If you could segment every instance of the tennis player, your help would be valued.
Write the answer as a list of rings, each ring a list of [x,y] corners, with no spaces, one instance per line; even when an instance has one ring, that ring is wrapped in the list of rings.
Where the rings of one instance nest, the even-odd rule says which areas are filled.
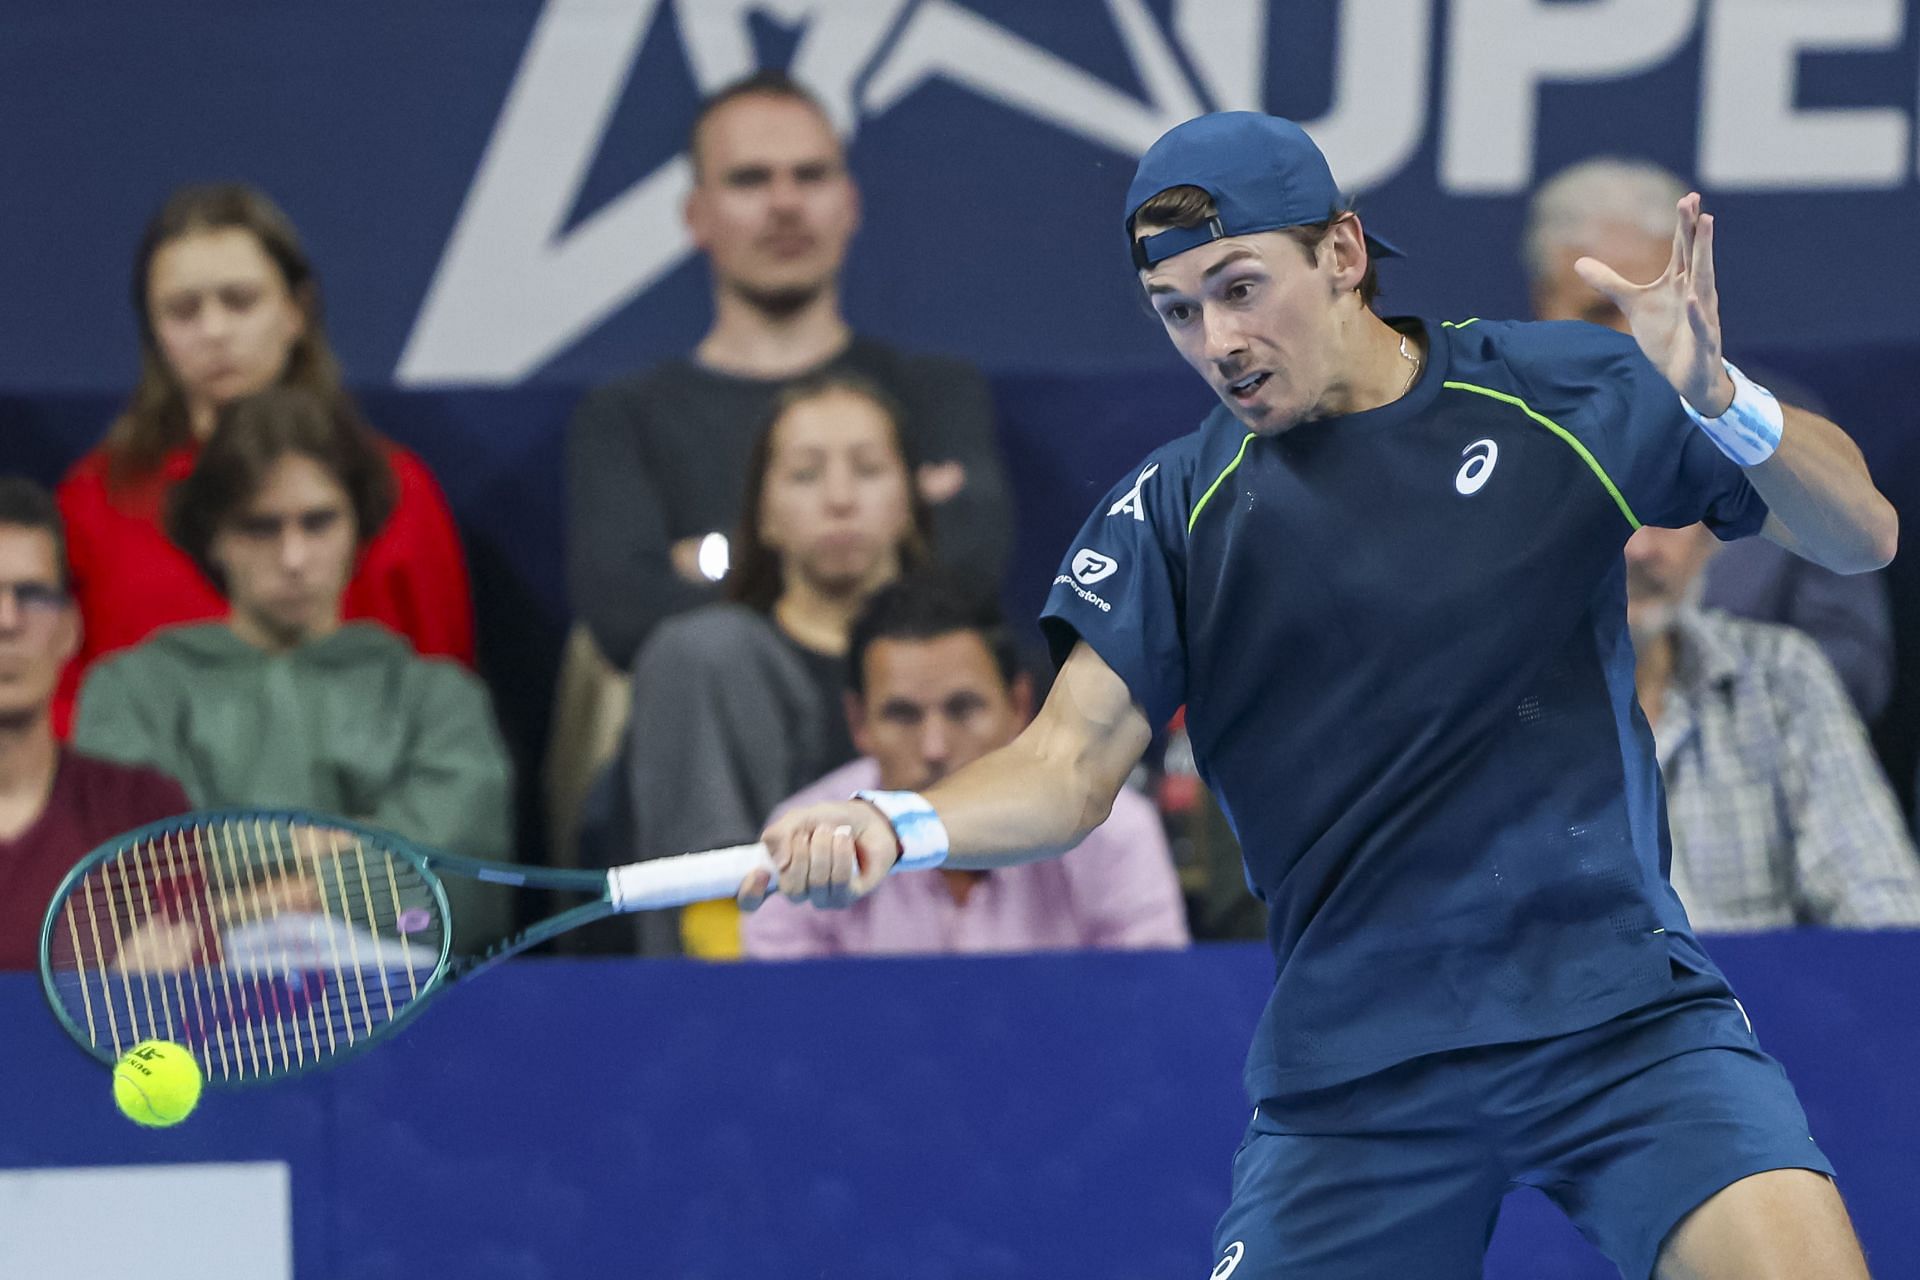
[[[1898,524],[1849,439],[1832,423],[1782,404],[1722,360],[1709,217],[1694,194],[1680,202],[1672,258],[1658,281],[1633,285],[1589,258],[1578,269],[1628,315],[1632,337],[1585,324],[1382,319],[1372,311],[1373,258],[1397,253],[1346,210],[1321,152],[1291,121],[1227,112],[1178,125],[1145,154],[1127,196],[1126,227],[1140,281],[1174,345],[1224,402],[1193,432],[1152,453],[1098,503],[1055,580],[1042,622],[1063,669],[1041,715],[1016,741],[920,794],[888,792],[790,813],[766,830],[783,894],[831,907],[865,894],[899,868],[992,868],[1068,848],[1101,821],[1152,731],[1184,703],[1195,755],[1245,848],[1248,884],[1267,905],[1278,976],[1246,1067],[1256,1110],[1233,1166],[1232,1201],[1217,1229],[1215,1278],[1476,1277],[1505,1191],[1538,1186],[1630,1277],[1865,1277],[1865,1265],[1831,1175],[1782,1070],[1766,1055],[1667,882],[1668,840],[1651,736],[1636,704],[1624,605],[1623,543],[1638,526],[1707,523],[1724,539],[1760,533],[1841,573],[1875,569],[1893,556]],[[755,906],[771,888],[761,872],[741,886],[742,905]]]

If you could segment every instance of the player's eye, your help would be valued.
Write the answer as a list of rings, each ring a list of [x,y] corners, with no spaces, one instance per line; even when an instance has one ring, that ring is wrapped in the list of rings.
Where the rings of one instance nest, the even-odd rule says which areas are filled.
[[[1225,295],[1230,301],[1243,302],[1249,299],[1255,291],[1252,282],[1244,280],[1239,280],[1230,284],[1225,291]]]
[[[1164,321],[1172,325],[1183,325],[1191,319],[1193,309],[1185,303],[1171,303],[1161,307],[1161,314]]]

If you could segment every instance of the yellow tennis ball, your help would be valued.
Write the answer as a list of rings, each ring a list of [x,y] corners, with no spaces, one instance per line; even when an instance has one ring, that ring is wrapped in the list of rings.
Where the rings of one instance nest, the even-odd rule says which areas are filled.
[[[139,1043],[118,1060],[114,1070],[113,1089],[116,1105],[125,1116],[144,1127],[170,1127],[186,1119],[198,1102],[203,1082],[199,1065],[189,1050],[173,1041],[149,1040]]]

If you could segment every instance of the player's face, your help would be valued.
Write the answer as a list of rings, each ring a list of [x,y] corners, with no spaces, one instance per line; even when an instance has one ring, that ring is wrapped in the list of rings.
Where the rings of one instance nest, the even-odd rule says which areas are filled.
[[[975,631],[960,631],[928,639],[880,639],[869,646],[864,658],[865,700],[849,697],[849,715],[856,747],[879,763],[882,788],[920,790],[1013,739],[1025,723],[1031,710],[1031,689],[1023,675],[1011,689],[1003,680],[988,646]]]
[[[46,530],[0,524],[0,728],[31,722],[43,715],[63,667],[79,646],[79,626],[75,610],[62,585],[54,539]]]
[[[1248,430],[1273,435],[1315,415],[1339,380],[1337,298],[1342,291],[1328,243],[1310,260],[1297,242],[1279,231],[1216,240],[1166,259],[1140,274],[1149,299],[1180,355],[1202,376]]]
[[[235,629],[251,641],[273,649],[287,648],[331,632],[338,626],[342,598],[351,575],[358,549],[355,513],[348,492],[324,466],[305,455],[286,454],[272,465],[255,497],[229,518],[215,536],[210,553],[224,574]]]
[[[1716,546],[1715,538],[1702,523],[1682,529],[1668,529],[1645,526],[1635,532],[1625,545],[1629,629],[1638,642],[1668,631],[1679,609],[1698,602],[1703,571]]]
[[[805,103],[780,97],[749,95],[722,106],[702,124],[697,142],[698,174],[685,211],[694,244],[706,254],[718,283],[749,300],[770,309],[789,309],[805,303],[835,281],[858,220],[858,200],[837,138],[825,119]]]
[[[885,411],[864,396],[835,389],[791,405],[775,426],[761,508],[761,539],[780,554],[787,586],[801,582],[826,595],[864,594],[899,573],[899,547],[911,528],[910,480]]]
[[[242,228],[223,228],[186,234],[162,245],[152,258],[147,281],[148,317],[161,353],[191,406],[211,410],[277,383],[285,370],[292,347],[306,329],[306,319],[279,270],[252,232]]]
[[[1627,280],[1642,284],[1658,279],[1667,267],[1672,249],[1671,237],[1652,235],[1638,229],[1618,224],[1604,224],[1594,229],[1584,246],[1555,248],[1549,271],[1532,285],[1535,314],[1541,320],[1582,320],[1629,333],[1625,317],[1609,299],[1586,284],[1574,271],[1573,263],[1581,256],[1592,256],[1617,270]]]

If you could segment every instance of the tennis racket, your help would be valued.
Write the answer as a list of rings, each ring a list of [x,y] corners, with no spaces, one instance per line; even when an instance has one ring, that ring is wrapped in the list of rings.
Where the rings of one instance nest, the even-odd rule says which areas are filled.
[[[40,953],[44,992],[64,1029],[94,1057],[109,1064],[145,1038],[174,1040],[194,1053],[210,1086],[243,1085],[322,1069],[401,1030],[441,990],[563,932],[615,914],[731,897],[751,870],[773,868],[764,846],[755,844],[664,858],[598,872],[492,863],[434,851],[350,821],[299,812],[229,811],[188,814],[137,829],[91,851],[65,878],[43,922]],[[503,885],[583,892],[595,900],[551,916],[472,955],[452,954],[453,922],[442,878],[456,876]]]

